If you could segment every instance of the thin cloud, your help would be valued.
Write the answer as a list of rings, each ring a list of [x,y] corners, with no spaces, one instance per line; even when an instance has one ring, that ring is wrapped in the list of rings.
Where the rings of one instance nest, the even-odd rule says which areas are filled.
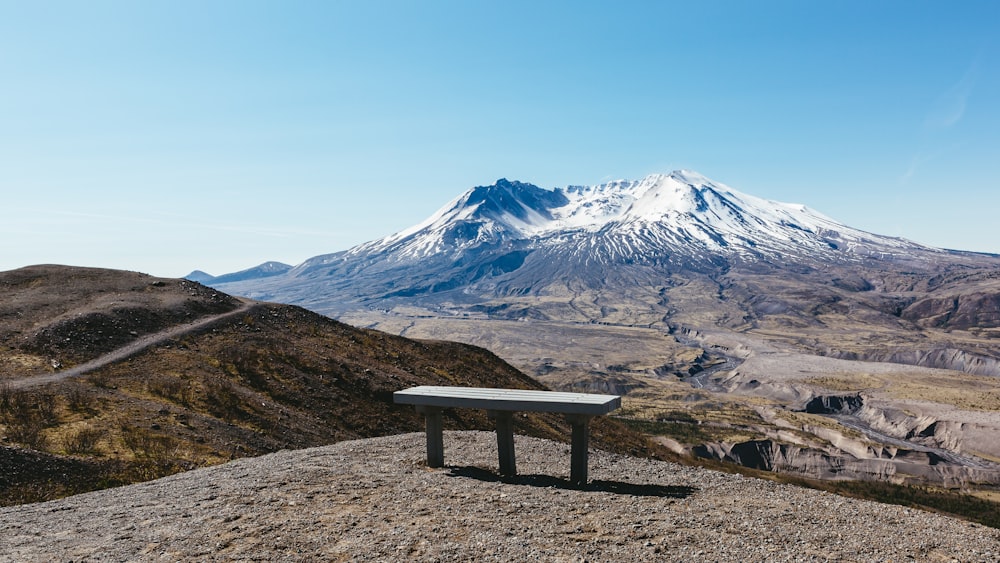
[[[911,159],[909,165],[906,170],[899,178],[899,184],[905,186],[917,173],[926,164],[942,157],[948,153],[957,150],[960,145],[951,145],[934,151],[924,150],[914,155]]]
[[[908,184],[910,180],[915,174],[920,164],[926,159],[920,155],[916,155],[911,158],[910,163],[907,169],[899,179],[899,183],[904,186]]]
[[[910,181],[926,163],[939,157],[945,150],[941,149],[931,150],[936,134],[954,127],[962,121],[966,114],[969,100],[977,83],[979,71],[979,57],[976,57],[968,67],[959,80],[941,94],[936,103],[926,116],[922,125],[921,148],[917,153],[912,156],[906,169],[898,180],[900,185],[907,185]]]
[[[959,123],[965,115],[969,98],[976,84],[978,76],[978,62],[973,62],[963,75],[960,80],[950,87],[940,98],[936,106],[925,119],[924,126],[928,129],[944,129],[952,127]]]

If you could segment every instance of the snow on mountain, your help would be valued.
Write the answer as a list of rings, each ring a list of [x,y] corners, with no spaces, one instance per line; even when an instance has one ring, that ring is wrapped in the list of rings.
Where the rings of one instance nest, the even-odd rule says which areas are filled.
[[[337,259],[376,253],[394,261],[414,261],[442,255],[456,256],[482,245],[499,245],[526,240],[533,248],[554,245],[588,246],[601,255],[601,244],[616,247],[612,254],[638,254],[689,250],[739,256],[745,259],[794,252],[817,254],[856,252],[865,255],[915,247],[915,242],[880,236],[848,227],[802,205],[776,202],[744,194],[690,171],[681,170],[667,175],[657,174],[635,181],[622,180],[594,186],[573,186],[563,189],[548,190],[529,184],[502,179],[490,186],[479,186],[454,199],[423,223],[388,237],[355,247]]]

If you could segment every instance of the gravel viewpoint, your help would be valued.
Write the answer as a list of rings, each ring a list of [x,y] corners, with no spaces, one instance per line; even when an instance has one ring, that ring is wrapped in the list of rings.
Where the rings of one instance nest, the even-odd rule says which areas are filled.
[[[590,456],[590,484],[579,490],[568,485],[570,446],[523,436],[515,437],[519,477],[501,482],[496,476],[496,441],[490,432],[450,432],[445,434],[445,469],[426,468],[423,433],[376,438],[243,459],[150,482],[76,496],[56,501],[0,509],[0,561],[472,561],[859,561],[1000,561],[1000,532],[990,528],[913,509],[864,501],[745,477],[595,451]]]

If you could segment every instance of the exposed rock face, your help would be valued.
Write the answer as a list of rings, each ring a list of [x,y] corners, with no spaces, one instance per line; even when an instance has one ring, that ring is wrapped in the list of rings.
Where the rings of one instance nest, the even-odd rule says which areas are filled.
[[[932,448],[937,448],[958,454],[963,451],[967,431],[974,425],[953,421],[941,420],[929,415],[916,415],[894,408],[866,406],[855,412],[857,418],[875,430],[897,439],[905,440]]]
[[[806,412],[814,414],[853,414],[860,410],[864,403],[863,398],[859,395],[843,396],[830,395],[816,396],[808,402],[805,407]]]
[[[833,479],[892,480],[896,472],[896,467],[891,461],[877,458],[861,459],[843,455],[831,454],[814,449],[780,443],[770,440],[754,440],[735,444],[719,443],[695,447],[693,453],[698,456],[734,462],[744,466],[767,471],[778,471],[798,474],[821,479]]]
[[[994,348],[978,348],[973,351],[944,346],[927,345],[923,347],[909,347],[902,349],[895,347],[876,348],[864,351],[850,351],[834,349],[825,349],[825,355],[842,359],[861,361],[886,362],[959,371],[975,375],[996,377],[1000,376],[1000,357]]]
[[[816,479],[844,479],[889,481],[899,483],[931,482],[947,487],[965,486],[971,483],[980,484],[1000,484],[1000,470],[959,466],[931,451],[917,451],[898,448],[887,448],[869,449],[864,456],[856,457],[841,451],[832,453],[815,448],[804,447],[768,440],[754,440],[733,444],[725,443],[703,444],[692,449],[696,456],[732,462],[755,469],[797,474]]]

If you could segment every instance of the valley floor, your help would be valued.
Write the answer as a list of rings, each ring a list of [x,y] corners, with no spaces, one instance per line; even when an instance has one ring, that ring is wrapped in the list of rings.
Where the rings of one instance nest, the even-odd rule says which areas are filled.
[[[568,486],[569,445],[520,436],[515,440],[520,477],[502,483],[495,477],[496,443],[490,432],[448,432],[445,437],[445,469],[425,467],[423,433],[355,441],[240,460],[140,484],[79,495],[52,502],[0,509],[0,561],[94,560],[107,561],[323,560],[394,561],[404,559],[448,561],[611,561],[659,560],[664,561],[995,561],[1000,559],[1000,531],[913,509],[864,501],[740,476],[594,451],[590,458],[591,483],[581,491]]]

